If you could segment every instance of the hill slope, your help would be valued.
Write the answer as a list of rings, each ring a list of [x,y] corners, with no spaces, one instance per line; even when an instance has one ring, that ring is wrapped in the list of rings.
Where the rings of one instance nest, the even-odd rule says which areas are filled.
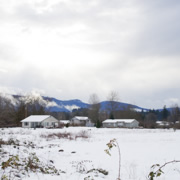
[[[87,108],[91,105],[90,104],[82,102],[82,101],[77,99],[69,100],[61,100],[51,97],[42,96],[38,95],[34,96],[36,95],[21,96],[13,95],[13,100],[11,97],[11,102],[12,100],[13,104],[18,103],[18,101],[22,100],[26,103],[33,102],[37,102],[45,107],[48,111],[53,112],[71,112],[76,109]],[[126,109],[129,107],[137,111],[147,110],[149,110],[138,106],[126,103],[120,102],[116,102],[117,104],[117,108],[120,110]],[[107,106],[109,102],[107,101],[102,101],[101,103],[100,101],[101,107],[101,111],[106,110]]]

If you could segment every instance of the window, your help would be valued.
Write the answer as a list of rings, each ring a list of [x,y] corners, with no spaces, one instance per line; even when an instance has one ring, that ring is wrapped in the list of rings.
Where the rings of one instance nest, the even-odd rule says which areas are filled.
[[[24,122],[24,126],[28,126],[30,124],[28,122]]]

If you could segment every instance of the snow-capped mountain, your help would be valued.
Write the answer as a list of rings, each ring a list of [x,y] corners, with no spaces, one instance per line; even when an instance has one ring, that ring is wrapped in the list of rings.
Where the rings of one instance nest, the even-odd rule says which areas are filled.
[[[83,102],[77,99],[71,100],[64,100],[66,101],[55,99],[57,98],[42,96],[38,94],[33,94],[35,93],[27,95],[26,96],[14,95],[10,96],[12,95],[5,96],[11,101],[12,104],[16,105],[21,102],[23,101],[26,104],[38,103],[39,104],[46,108],[48,111],[53,112],[71,112],[76,109],[84,108],[88,108],[89,106],[89,104]]]
[[[38,94],[30,94],[26,96],[22,96],[16,95],[8,96],[8,97],[14,105],[15,104],[20,103],[18,102],[23,101],[27,104],[28,103],[38,102],[41,105],[45,107],[48,111],[53,112],[71,112],[76,109],[87,108],[91,105],[90,104],[82,102],[82,101],[77,99],[69,100],[61,100],[51,97],[42,96]],[[130,108],[136,111],[142,111],[142,110],[146,111],[149,110],[138,106],[126,103],[119,102],[115,102],[117,103],[116,105],[117,109],[123,110],[124,109]],[[109,102],[107,101],[103,101],[99,104],[101,104],[101,111],[106,110],[107,106]]]
[[[53,98],[46,97],[42,97],[45,99],[43,100],[48,100],[49,103],[54,104],[51,106],[49,106],[49,110],[52,112],[72,112],[72,110],[76,109],[87,108],[91,105],[86,103],[85,103],[80,100],[77,99],[73,100],[64,101]],[[127,109],[128,107],[136,111],[142,111],[142,110],[146,111],[147,109],[142,108],[135,105],[132,105],[127,103],[117,102],[117,109],[124,110],[122,109]],[[101,104],[101,111],[106,110],[107,106],[109,102],[107,101],[103,101],[99,104]]]
[[[134,110],[138,112],[141,112],[142,110],[145,111],[150,110],[145,108],[144,108],[134,105],[128,103],[118,102],[114,102],[117,104],[115,105],[117,110],[124,110],[129,109]],[[101,110],[105,110],[107,108],[109,101],[102,101],[101,104]]]
[[[48,107],[48,110],[52,112],[72,112],[72,110],[77,109],[84,108],[88,108],[89,106],[89,104],[85,103],[80,100],[76,99],[72,100],[64,100],[66,101],[55,99],[57,98],[44,97],[43,95],[43,99],[46,101],[50,104],[52,105]]]

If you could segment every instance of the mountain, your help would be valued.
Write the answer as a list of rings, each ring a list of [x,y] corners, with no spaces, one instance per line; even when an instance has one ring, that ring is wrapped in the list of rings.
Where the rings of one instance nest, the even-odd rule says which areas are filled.
[[[43,97],[43,99],[54,105],[48,107],[49,111],[54,112],[72,112],[72,110],[76,109],[87,108],[91,105],[86,103],[85,103],[80,100],[77,99],[65,101],[59,100],[55,98],[45,97]],[[127,109],[129,107],[137,111],[142,111],[142,110],[146,111],[149,109],[139,107],[139,106],[134,105],[126,103],[118,102],[116,102],[117,104],[118,109],[123,110],[123,109]],[[105,110],[109,102],[107,101],[103,101],[99,104],[101,104],[101,111]]]
[[[140,111],[144,110],[142,111],[148,111],[149,109],[144,108],[134,105],[127,103],[120,102],[116,102],[116,106],[118,110],[122,110],[127,109],[129,108],[139,112]],[[102,101],[101,104],[101,110],[105,110],[107,108],[109,101]]]
[[[57,98],[43,97],[44,100],[50,102],[48,103],[52,105],[50,106],[48,106],[48,110],[52,112],[72,112],[72,110],[77,109],[84,108],[88,108],[89,106],[89,104],[85,103],[80,100],[76,99],[72,100],[68,100],[64,101],[56,99]]]
[[[46,108],[48,111],[53,112],[71,112],[76,109],[87,108],[91,105],[90,104],[82,102],[82,101],[77,99],[69,100],[61,100],[51,97],[42,96],[38,94],[31,94],[27,96],[12,95],[11,99],[9,96],[9,98],[13,104],[17,104],[20,100],[25,102],[27,104],[30,102],[37,102]],[[141,110],[148,111],[149,109],[144,108],[134,105],[121,102],[116,102],[116,105],[119,110],[130,108],[137,111],[143,111]],[[109,102],[110,101],[102,101],[101,104],[101,111],[107,110],[106,109]]]

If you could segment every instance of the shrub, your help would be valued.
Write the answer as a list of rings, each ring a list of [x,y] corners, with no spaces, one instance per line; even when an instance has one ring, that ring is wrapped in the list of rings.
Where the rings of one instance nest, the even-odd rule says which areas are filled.
[[[5,174],[1,177],[0,178],[4,180],[7,179],[4,177],[9,177],[9,174],[14,173],[12,177],[14,177],[18,172],[19,177],[25,176],[28,172],[33,172],[37,173],[39,172],[45,174],[51,174],[60,175],[60,171],[61,172],[63,171],[58,170],[52,165],[43,164],[40,160],[36,155],[35,153],[31,153],[27,158],[20,158],[18,155],[10,157],[7,161],[2,162],[1,166],[4,171],[4,173],[7,168],[6,174]],[[12,170],[13,168],[13,172]]]
[[[76,140],[78,138],[82,138],[86,139],[90,137],[89,136],[87,132],[88,131],[82,131],[76,134],[68,133],[67,132],[61,133],[54,133],[46,135],[41,135],[41,137],[49,139],[52,139],[56,137],[59,139],[63,139]]]
[[[73,138],[71,133],[70,133],[64,132],[66,133],[54,133],[46,135],[42,135],[40,136],[48,139],[51,139],[55,137],[57,137],[59,139],[67,139],[72,140]]]
[[[85,138],[85,139],[89,138],[88,132],[87,131],[83,131],[82,129],[82,131],[78,133],[75,137],[75,139],[80,138]]]

